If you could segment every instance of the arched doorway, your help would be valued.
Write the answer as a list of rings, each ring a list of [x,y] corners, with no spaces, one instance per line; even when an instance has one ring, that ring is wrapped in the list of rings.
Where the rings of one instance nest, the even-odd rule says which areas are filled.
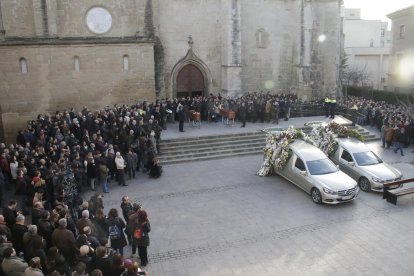
[[[180,70],[177,76],[176,81],[176,97],[184,97],[191,96],[189,97],[199,96],[203,96],[205,93],[205,82],[204,77],[202,73],[199,68],[192,64],[187,64]]]

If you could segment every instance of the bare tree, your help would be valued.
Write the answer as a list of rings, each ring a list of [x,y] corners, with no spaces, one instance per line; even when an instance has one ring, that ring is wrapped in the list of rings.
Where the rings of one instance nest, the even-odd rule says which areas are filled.
[[[347,97],[347,90],[348,86],[359,86],[364,87],[369,85],[367,84],[372,84],[371,75],[367,70],[367,65],[361,66],[356,65],[350,66],[348,64],[348,59],[346,55],[342,60],[341,62],[340,71],[340,79],[342,87],[345,87],[345,91],[344,96]]]

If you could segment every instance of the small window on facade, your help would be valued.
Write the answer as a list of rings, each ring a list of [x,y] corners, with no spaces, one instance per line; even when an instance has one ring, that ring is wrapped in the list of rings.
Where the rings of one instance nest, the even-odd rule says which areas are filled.
[[[256,41],[256,47],[261,48],[266,48],[268,43],[268,35],[264,29],[262,28],[261,28],[257,30],[255,35]]]
[[[404,38],[405,36],[405,25],[400,25],[400,29],[399,38]]]
[[[374,41],[371,37],[370,43],[370,47],[373,47],[374,45]]]
[[[78,56],[75,56],[74,59],[74,70],[77,72],[81,71],[80,70],[80,61]]]
[[[385,83],[386,82],[386,78],[384,77],[382,77],[381,80],[382,83]]]
[[[129,59],[128,55],[124,55],[123,58],[123,71],[128,71],[129,69]]]
[[[381,37],[384,37],[385,35],[385,29],[381,29]]]
[[[263,32],[261,29],[258,33],[258,46],[261,47],[262,47],[263,41]]]
[[[19,62],[20,68],[22,74],[26,74],[28,73],[28,69],[27,60],[24,58],[20,58]]]

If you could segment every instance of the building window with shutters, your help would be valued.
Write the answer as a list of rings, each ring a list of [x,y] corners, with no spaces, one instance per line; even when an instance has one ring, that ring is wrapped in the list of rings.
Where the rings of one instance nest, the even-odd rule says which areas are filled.
[[[27,60],[24,58],[20,58],[19,60],[20,70],[22,74],[26,74],[28,73],[28,69]]]
[[[129,70],[129,59],[128,55],[124,55],[123,58],[123,71],[125,72]]]
[[[74,71],[79,72],[80,70],[80,61],[78,56],[75,56],[73,60],[74,60]]]

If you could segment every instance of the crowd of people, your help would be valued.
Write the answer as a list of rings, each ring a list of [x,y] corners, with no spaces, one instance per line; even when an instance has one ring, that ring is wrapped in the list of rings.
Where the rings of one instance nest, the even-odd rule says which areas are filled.
[[[236,118],[245,126],[246,122],[266,122],[279,123],[279,119],[289,120],[292,111],[301,101],[292,94],[251,93],[236,98],[227,98],[217,95],[158,100],[152,103],[143,102],[132,105],[116,105],[91,112],[86,106],[77,112],[74,108],[53,113],[39,114],[36,120],[29,121],[26,129],[19,131],[15,144],[7,145],[0,143],[0,205],[4,207],[0,220],[0,244],[1,272],[5,275],[72,275],[87,275],[138,275],[138,270],[148,263],[146,248],[149,244],[150,225],[146,212],[137,204],[131,204],[127,196],[122,198],[122,219],[115,209],[111,209],[105,217],[101,193],[110,193],[108,182],[115,181],[121,186],[128,186],[127,178],[134,179],[140,171],[154,178],[161,177],[162,169],[159,159],[162,130],[167,130],[167,123],[180,122],[179,130],[184,131],[181,123],[188,120],[189,111],[199,112],[201,121],[220,122],[220,109],[235,110]],[[403,155],[403,149],[414,142],[412,110],[407,107],[354,97],[336,104],[338,110],[353,110],[357,115],[357,123],[375,125],[381,133],[383,147],[392,148]],[[139,253],[140,265],[123,257],[124,248],[129,243],[133,254]],[[3,189],[16,194],[20,201],[11,200],[4,206]],[[96,191],[89,201],[84,201],[80,195],[88,189]],[[327,101],[322,100],[309,103],[321,106]]]
[[[402,104],[390,104],[383,101],[377,101],[351,96],[341,104],[341,109],[354,111],[357,114],[356,123],[362,125],[370,125],[377,128],[381,134],[382,147],[388,149],[393,149],[395,153],[400,152],[401,156],[404,156],[404,148],[406,148],[414,143],[414,133],[413,129],[414,125],[413,115],[413,111],[412,107]]]
[[[118,215],[117,209],[111,208],[106,217],[104,213],[104,207],[100,196],[97,192],[89,201],[83,202],[76,218],[70,215],[64,203],[56,204],[50,211],[44,208],[42,201],[34,201],[30,224],[26,223],[26,218],[18,208],[18,204],[15,200],[11,200],[0,215],[0,275],[23,275],[27,276],[38,275],[51,275],[55,276],[64,275],[89,275],[98,276],[145,275],[141,268],[148,264],[147,249],[149,242],[149,233],[151,229],[146,211],[138,203],[131,204],[127,196],[123,196],[121,206],[123,218]],[[128,242],[132,246],[133,254],[130,259],[124,257],[124,248]],[[140,265],[134,260],[137,248],[139,253]]]

